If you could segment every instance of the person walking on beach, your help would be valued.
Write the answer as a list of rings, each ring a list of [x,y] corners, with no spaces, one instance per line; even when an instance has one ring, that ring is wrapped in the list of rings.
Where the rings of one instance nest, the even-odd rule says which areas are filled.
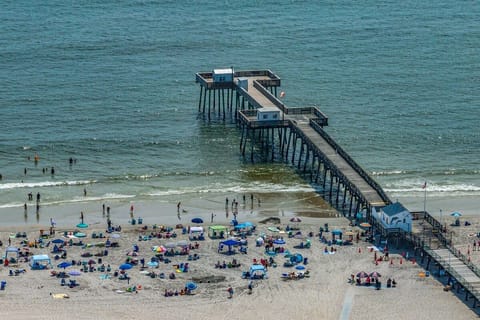
[[[134,212],[134,208],[133,203],[130,208],[130,216],[132,220],[133,218]]]
[[[41,196],[39,192],[37,192],[36,198],[38,204],[40,202]]]
[[[180,214],[180,212],[181,202],[178,202],[177,205],[177,213]]]
[[[102,215],[104,218],[105,214],[105,203],[103,203],[102,206]]]
[[[215,216],[213,212],[211,214],[211,222],[212,224]]]
[[[87,191],[85,187],[83,191],[84,193],[84,197],[88,196],[87,195]]]
[[[82,210],[80,214],[81,223],[83,224],[84,222],[84,214]]]
[[[228,298],[231,298],[229,299],[233,298],[234,291],[232,287],[230,287],[232,286],[228,287],[227,291],[229,295]]]

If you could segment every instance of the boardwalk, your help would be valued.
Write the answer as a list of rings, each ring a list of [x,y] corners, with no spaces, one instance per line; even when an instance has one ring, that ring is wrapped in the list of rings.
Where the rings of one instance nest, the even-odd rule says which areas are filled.
[[[444,249],[430,250],[426,249],[427,253],[431,255],[444,270],[457,280],[460,285],[467,290],[467,294],[466,298],[468,299],[468,293],[474,296],[475,301],[480,301],[480,277],[475,273],[462,261],[455,256],[449,249]]]

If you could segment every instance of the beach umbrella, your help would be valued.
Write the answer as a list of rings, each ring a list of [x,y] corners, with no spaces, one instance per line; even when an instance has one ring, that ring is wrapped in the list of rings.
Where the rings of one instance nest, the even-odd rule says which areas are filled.
[[[366,222],[362,223],[360,223],[360,227],[367,228],[371,227],[371,224]]]
[[[176,244],[172,242],[168,242],[170,243],[167,243],[163,246],[166,248],[167,248],[171,249],[176,247]]]
[[[191,220],[192,223],[201,224],[203,223],[203,219],[202,219],[198,217],[194,218]]]
[[[186,288],[192,291],[196,289],[197,288],[197,284],[194,282],[187,282],[186,284]]]
[[[188,241],[184,240],[181,240],[177,242],[176,245],[181,247],[185,247],[188,246]]]
[[[120,271],[121,270],[128,270],[132,268],[133,266],[131,264],[125,263],[119,266]]]
[[[343,233],[342,230],[338,229],[335,229],[330,232],[334,235],[341,235]]]
[[[67,273],[71,276],[77,276],[81,275],[81,272],[78,270],[71,270]]]
[[[68,267],[72,266],[72,263],[65,261],[57,265],[58,268],[62,268],[64,269]]]
[[[277,239],[273,241],[273,243],[278,245],[282,245],[286,243],[284,239]]]
[[[63,244],[65,241],[62,239],[58,238],[51,241],[51,242],[55,244]]]
[[[297,223],[301,222],[301,219],[298,217],[293,217],[289,220],[292,222]]]
[[[457,211],[453,212],[449,215],[451,215],[453,217],[457,218],[463,215],[459,212]]]
[[[376,271],[371,273],[370,272],[370,277],[377,278],[381,277],[381,274]]]
[[[115,239],[117,239],[121,237],[121,235],[117,233],[112,233],[110,236],[110,238]]]
[[[73,235],[78,238],[82,238],[86,237],[86,234],[81,232],[77,232]]]
[[[163,246],[154,246],[153,248],[152,246],[152,251],[159,253],[162,253],[167,251],[165,247]]]
[[[91,259],[86,263],[89,265],[96,264],[96,261],[92,259]]]
[[[295,269],[300,270],[305,270],[306,269],[304,265],[297,265],[295,268]]]
[[[156,267],[160,264],[159,263],[155,261],[151,261],[147,263],[147,266],[152,267]]]
[[[79,228],[88,228],[88,224],[82,222],[82,223],[77,224],[76,226]]]
[[[369,276],[366,272],[362,271],[358,273],[355,275],[359,278],[365,278]]]

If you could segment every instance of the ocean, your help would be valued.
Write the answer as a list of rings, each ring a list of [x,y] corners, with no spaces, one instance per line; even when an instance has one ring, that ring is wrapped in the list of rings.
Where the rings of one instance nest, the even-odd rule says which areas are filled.
[[[314,193],[313,188],[288,165],[281,163],[251,163],[239,154],[240,133],[231,120],[214,119],[207,121],[198,116],[199,87],[195,82],[194,73],[232,66],[237,70],[269,69],[281,77],[287,106],[317,106],[329,116],[328,133],[366,170],[382,185],[390,197],[422,210],[426,196],[421,186],[427,181],[428,209],[434,212],[454,210],[476,213],[480,191],[480,29],[477,18],[480,6],[476,1],[451,2],[383,1],[92,1],[5,1],[0,12],[0,110],[1,114],[0,147],[0,221],[10,221],[7,216],[22,212],[29,192],[42,194],[42,222],[59,206],[75,205],[95,208],[106,202],[119,206],[150,201],[173,205],[180,201],[216,199],[204,208],[222,206],[224,197],[239,197],[243,194],[272,195],[292,201]],[[35,154],[41,158],[36,166],[33,160]]]

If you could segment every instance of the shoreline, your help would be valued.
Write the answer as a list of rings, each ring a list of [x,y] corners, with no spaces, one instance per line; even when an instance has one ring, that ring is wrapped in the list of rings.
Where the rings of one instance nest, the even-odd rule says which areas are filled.
[[[238,216],[291,216],[295,215],[318,216],[339,216],[338,212],[322,199],[321,195],[312,190],[311,192],[265,193],[255,193],[253,205],[248,194],[244,205],[243,200],[243,194],[214,193],[189,195],[185,197],[173,196],[147,200],[111,199],[107,201],[94,199],[64,204],[46,205],[41,204],[39,215],[36,215],[36,206],[34,201],[27,202],[27,212],[26,216],[22,206],[16,207],[0,208],[0,227],[39,225],[50,225],[50,218],[56,219],[57,224],[70,224],[78,219],[81,211],[83,211],[87,220],[91,219],[91,223],[97,224],[106,221],[102,214],[102,203],[111,207],[111,220],[118,223],[126,223],[130,220],[129,211],[130,206],[135,205],[135,217],[159,219],[163,223],[167,223],[173,216],[177,216],[177,203],[182,202],[182,211],[186,209],[184,216],[189,217],[193,214],[209,220],[212,211],[220,222],[230,221],[232,216],[231,202],[235,197],[239,203],[238,208]],[[438,217],[442,214],[446,216],[455,211],[459,211],[468,216],[475,216],[480,215],[477,197],[463,196],[452,198],[427,197],[426,208],[431,215]],[[416,197],[400,197],[391,201],[399,200],[410,211],[423,211],[424,203],[424,198]],[[229,208],[230,216],[223,218],[226,212],[225,203],[226,196],[230,199]],[[260,207],[257,198],[261,199]]]

